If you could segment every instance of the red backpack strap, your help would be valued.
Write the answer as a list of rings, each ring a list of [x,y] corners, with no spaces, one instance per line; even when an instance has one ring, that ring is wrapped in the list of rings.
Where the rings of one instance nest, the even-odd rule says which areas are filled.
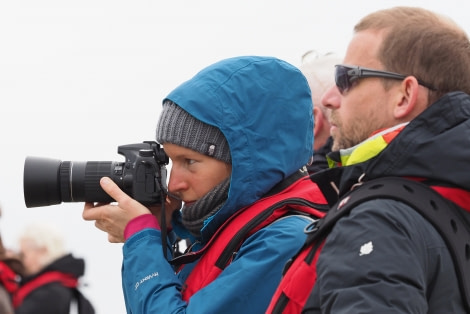
[[[305,247],[297,254],[295,258],[291,260],[289,265],[286,266],[287,270],[273,296],[270,304],[266,312],[270,314],[274,313],[291,314],[301,313],[304,306],[315,284],[317,276],[316,267],[316,262],[319,256],[324,243],[324,241],[320,241],[317,245]]]
[[[14,294],[13,299],[13,304],[16,309],[19,305],[20,306],[26,296],[39,287],[54,282],[60,282],[63,286],[71,288],[76,288],[78,285],[78,279],[71,275],[56,271],[50,271],[52,272],[47,272],[26,283],[20,287],[16,294]]]
[[[188,277],[183,286],[182,295],[183,300],[188,301],[192,295],[213,281],[225,268],[232,261],[233,253],[237,251],[245,239],[252,234],[290,212],[300,212],[310,216],[321,217],[325,214],[322,210],[315,209],[315,204],[326,204],[325,200],[316,186],[308,177],[303,177],[278,194],[271,195],[259,200],[250,206],[238,212],[227,220],[217,231],[206,246],[202,249],[204,253]]]

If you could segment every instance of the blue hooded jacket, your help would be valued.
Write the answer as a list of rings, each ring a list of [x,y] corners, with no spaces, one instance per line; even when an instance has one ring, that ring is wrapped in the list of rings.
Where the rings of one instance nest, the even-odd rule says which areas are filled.
[[[207,67],[172,91],[165,99],[171,100],[197,119],[219,128],[224,135],[230,147],[232,168],[228,198],[222,208],[205,222],[202,232],[203,242],[208,241],[220,225],[236,212],[260,199],[277,184],[307,164],[313,153],[313,123],[311,94],[307,81],[300,70],[286,62],[272,57],[245,56],[226,59]],[[288,216],[258,231],[244,242],[235,259],[217,279],[194,295],[188,304],[181,299],[180,291],[186,274],[175,275],[172,268],[162,255],[160,230],[145,229],[132,236],[123,247],[124,256],[122,273],[124,294],[128,313],[263,313],[281,277],[283,265],[301,246],[305,238],[303,229],[309,221],[306,217]]]

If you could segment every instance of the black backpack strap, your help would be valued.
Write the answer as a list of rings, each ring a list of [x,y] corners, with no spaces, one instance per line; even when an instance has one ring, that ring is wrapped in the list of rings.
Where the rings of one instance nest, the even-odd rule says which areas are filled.
[[[70,311],[69,309],[70,314],[74,313],[75,314],[95,314],[95,310],[93,306],[90,301],[86,298],[78,288],[73,288],[73,295],[70,306]]]
[[[399,177],[385,177],[366,182],[348,193],[333,206],[324,218],[306,228],[308,235],[306,246],[327,234],[338,219],[347,214],[351,209],[368,200],[383,198],[396,200],[404,203],[413,208],[431,223],[443,238],[452,256],[459,281],[459,285],[466,309],[470,312],[470,227],[464,223],[463,210],[452,202],[446,199],[425,184]]]

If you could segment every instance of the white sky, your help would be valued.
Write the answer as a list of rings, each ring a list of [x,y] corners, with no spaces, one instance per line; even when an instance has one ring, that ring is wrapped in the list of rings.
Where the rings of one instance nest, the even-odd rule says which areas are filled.
[[[362,16],[377,9],[400,5],[420,6],[448,15],[470,33],[470,2],[466,0],[430,1],[350,0],[310,1],[251,0],[227,1],[205,0],[156,1],[88,0],[77,1],[61,0],[18,0],[0,2],[0,118],[1,150],[0,203],[3,214],[0,220],[0,232],[7,246],[15,247],[18,234],[30,221],[49,221],[60,226],[73,253],[86,259],[87,264],[84,293],[93,301],[98,313],[125,313],[120,281],[121,245],[108,243],[106,235],[81,218],[83,203],[68,203],[52,206],[26,209],[23,197],[23,169],[25,156],[37,156],[76,161],[123,161],[123,157],[117,154],[117,146],[153,139],[161,101],[171,90],[206,66],[221,59],[238,55],[272,55],[299,66],[301,55],[310,49],[343,54],[355,24]]]

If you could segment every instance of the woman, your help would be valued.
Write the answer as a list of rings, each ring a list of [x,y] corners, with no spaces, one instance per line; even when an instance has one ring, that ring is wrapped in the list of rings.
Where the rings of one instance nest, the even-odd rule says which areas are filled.
[[[303,244],[305,237],[303,229],[312,220],[308,216],[293,214],[301,202],[325,202],[308,177],[304,167],[312,157],[313,127],[311,94],[306,79],[297,68],[277,58],[248,56],[226,59],[209,66],[171,92],[163,101],[163,107],[157,127],[156,138],[172,161],[168,189],[171,196],[167,205],[168,212],[175,210],[171,224],[174,232],[181,238],[190,238],[193,245],[183,257],[184,267],[175,270],[163,255],[158,209],[151,211],[122,192],[110,178],[101,179],[101,186],[118,204],[86,204],[82,217],[87,220],[96,220],[96,227],[108,233],[109,242],[125,242],[123,249],[124,258],[122,272],[124,295],[128,313],[167,313],[186,312],[209,313],[261,313],[265,311],[276,286],[280,280],[284,264]],[[250,231],[236,241],[227,261],[220,266],[216,266],[219,252],[214,247],[227,248],[233,234],[246,227]],[[243,216],[255,215],[267,209],[266,219],[262,219],[257,228],[249,228],[252,220]],[[293,198],[300,203],[293,205],[282,205]],[[185,204],[179,211],[179,199]]]

